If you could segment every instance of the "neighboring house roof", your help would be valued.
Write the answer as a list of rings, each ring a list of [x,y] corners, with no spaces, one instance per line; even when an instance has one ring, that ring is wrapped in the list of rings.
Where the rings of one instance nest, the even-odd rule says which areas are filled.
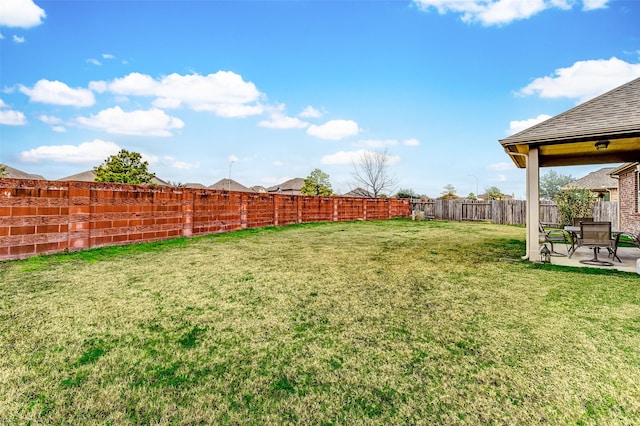
[[[255,185],[255,186],[250,187],[250,189],[258,193],[266,193],[267,191],[268,190],[264,187],[259,185]]]
[[[588,189],[595,192],[606,191],[612,188],[617,188],[618,184],[617,180],[611,177],[611,172],[616,169],[613,167],[606,167],[590,173],[584,177],[576,180],[560,188],[562,190],[567,190],[571,188]]]
[[[185,188],[198,189],[205,189],[206,187],[206,186],[200,183],[186,183],[183,185]]]
[[[517,166],[521,168],[526,168],[525,157],[529,151],[530,146],[539,148],[540,167],[589,164],[619,163],[640,158],[640,84],[640,77],[558,115],[499,141]],[[598,150],[594,145],[600,142],[606,142],[605,149]]]
[[[88,170],[76,174],[61,178],[55,180],[62,181],[73,181],[90,182],[94,182],[96,176],[94,170]],[[151,180],[153,184],[161,186],[170,186],[167,182],[154,176]]]
[[[221,190],[233,191],[244,192],[254,192],[254,191],[235,181],[234,180],[225,178],[207,187],[208,189]]]
[[[31,174],[17,169],[5,164],[5,169],[6,173],[5,177],[9,178],[22,179],[45,180],[47,180],[43,176],[35,174]]]
[[[369,198],[373,198],[373,194],[371,194],[368,190],[358,187],[342,195],[342,196],[347,197],[354,197]]]
[[[273,192],[280,193],[284,192],[296,194],[300,194],[301,190],[304,185],[304,178],[294,178],[281,183],[282,184],[272,186],[267,189],[268,192]]]
[[[631,169],[635,171],[640,169],[640,162],[627,162],[618,167],[613,169],[610,173],[611,176],[619,176],[626,173]]]

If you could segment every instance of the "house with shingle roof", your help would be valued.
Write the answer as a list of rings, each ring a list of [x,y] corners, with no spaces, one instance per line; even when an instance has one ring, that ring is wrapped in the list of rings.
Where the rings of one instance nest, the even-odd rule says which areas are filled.
[[[213,184],[207,187],[207,189],[220,190],[228,191],[245,192],[254,192],[252,189],[248,188],[241,184],[231,179],[224,178]]]
[[[278,185],[272,186],[266,189],[270,193],[279,193],[291,195],[302,195],[301,190],[304,185],[304,178],[294,178],[286,181]]]
[[[359,187],[358,187],[354,189],[342,195],[342,196],[347,197],[351,197],[370,198],[374,198],[373,194],[371,193],[367,190],[363,188]]]
[[[88,170],[76,174],[57,179],[57,181],[73,181],[90,182],[94,182],[96,176],[94,170]],[[169,183],[159,178],[154,176],[151,180],[152,184],[160,186],[170,186]]]
[[[539,240],[538,229],[540,221],[539,208],[539,189],[540,167],[620,163],[636,162],[640,157],[640,77],[639,77],[547,120],[499,141],[503,148],[518,168],[526,169],[527,209],[526,213],[527,233],[526,252],[525,257],[532,261],[539,257]],[[630,195],[622,194],[622,175],[619,179],[619,206],[623,210],[623,204],[635,203],[634,209],[638,210],[638,173],[624,173],[625,182],[635,182],[635,186],[628,183]],[[630,221],[620,221],[621,230],[630,231],[640,228],[640,214],[630,215]]]
[[[618,201],[618,180],[611,177],[611,173],[616,167],[606,167],[593,172],[560,188],[560,190],[568,190],[572,188],[583,189],[588,189],[596,195],[600,201]]]
[[[4,164],[5,168],[5,175],[4,177],[8,178],[23,179],[46,180],[43,176],[36,174],[31,174]]]

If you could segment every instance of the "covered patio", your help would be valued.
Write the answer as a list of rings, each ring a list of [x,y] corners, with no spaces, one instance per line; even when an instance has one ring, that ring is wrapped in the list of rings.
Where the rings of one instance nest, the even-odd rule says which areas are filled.
[[[531,261],[539,261],[540,257],[539,251],[540,247],[538,226],[539,222],[539,188],[540,168],[579,165],[589,165],[634,162],[640,160],[640,77],[608,92],[505,139],[501,139],[500,143],[517,167],[526,169],[527,227],[526,257]],[[627,250],[633,258],[633,271],[635,271],[635,259],[640,258],[640,250],[632,248]],[[577,252],[571,259],[565,259],[576,266],[580,265]],[[553,257],[552,263],[564,262],[558,257]],[[635,205],[638,209],[638,191],[636,191]],[[589,250],[584,250],[588,257]],[[623,224],[621,231],[625,231]]]

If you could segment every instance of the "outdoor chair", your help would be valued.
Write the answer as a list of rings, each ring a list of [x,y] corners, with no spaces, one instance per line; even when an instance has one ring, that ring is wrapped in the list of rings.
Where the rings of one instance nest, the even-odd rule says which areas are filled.
[[[563,243],[567,249],[567,252],[569,252],[568,248],[570,244],[567,233],[564,230],[551,228],[547,229],[541,224],[539,224],[539,230],[541,238],[545,243],[549,243],[551,247],[551,256],[567,256],[554,250],[554,243]]]
[[[626,232],[621,232],[616,235],[615,246],[611,249],[609,249],[609,257],[611,257],[615,260],[616,258],[620,263],[621,261],[617,254],[617,250],[621,239],[623,235],[628,238],[624,240],[624,243],[632,245],[640,249],[640,232],[637,234]]]
[[[580,223],[583,222],[594,222],[593,217],[575,217],[577,218],[573,218],[573,226],[580,226]]]
[[[602,266],[613,266],[613,263],[605,260],[598,259],[598,254],[599,248],[607,248],[608,252],[615,251],[615,245],[617,238],[611,238],[611,222],[580,222],[580,235],[578,236],[576,248],[572,252],[569,257],[573,255],[578,248],[583,247],[588,247],[593,249],[594,253],[594,257],[589,260],[581,260],[579,263]]]

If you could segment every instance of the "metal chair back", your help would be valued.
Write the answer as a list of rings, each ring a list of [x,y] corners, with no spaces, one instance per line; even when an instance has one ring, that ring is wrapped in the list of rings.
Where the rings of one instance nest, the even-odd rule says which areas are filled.
[[[581,246],[600,247],[607,247],[611,245],[611,222],[580,222],[581,234]]]
[[[583,222],[594,222],[593,217],[575,217],[577,218],[573,218],[573,226],[580,226],[580,223]]]

